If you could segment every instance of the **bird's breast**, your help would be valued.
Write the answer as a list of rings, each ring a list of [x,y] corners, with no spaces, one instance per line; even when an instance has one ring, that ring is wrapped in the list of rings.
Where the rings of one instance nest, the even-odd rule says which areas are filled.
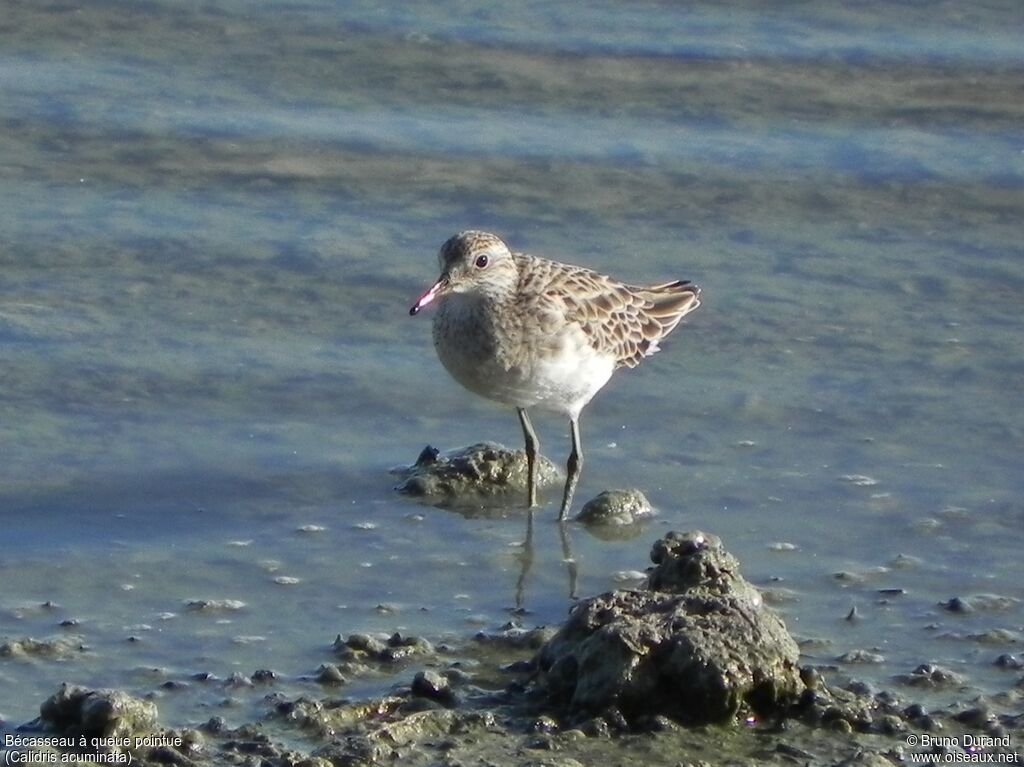
[[[594,349],[582,329],[572,323],[561,324],[553,333],[550,327],[531,332],[529,323],[508,317],[494,307],[456,295],[445,298],[434,319],[434,343],[440,360],[450,375],[466,388],[489,399],[518,407],[539,407],[576,416],[582,408],[608,380],[615,368],[614,356]]]

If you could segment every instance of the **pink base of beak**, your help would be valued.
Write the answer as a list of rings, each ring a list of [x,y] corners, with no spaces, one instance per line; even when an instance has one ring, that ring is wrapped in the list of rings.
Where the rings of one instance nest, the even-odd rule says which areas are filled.
[[[419,298],[409,310],[410,316],[414,316],[423,308],[432,302],[436,297],[438,292],[442,286],[442,281],[439,281],[432,286],[423,294]]]

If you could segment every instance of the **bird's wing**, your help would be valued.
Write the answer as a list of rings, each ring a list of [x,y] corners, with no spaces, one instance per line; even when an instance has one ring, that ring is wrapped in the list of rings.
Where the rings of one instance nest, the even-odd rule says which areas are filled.
[[[543,327],[554,329],[564,322],[577,325],[587,337],[594,348],[606,351],[614,357],[617,366],[635,367],[644,357],[658,351],[658,341],[673,329],[683,315],[697,306],[697,292],[685,283],[675,282],[648,288],[636,288],[585,268],[534,258],[530,269],[521,271],[520,295],[532,295],[530,310]]]

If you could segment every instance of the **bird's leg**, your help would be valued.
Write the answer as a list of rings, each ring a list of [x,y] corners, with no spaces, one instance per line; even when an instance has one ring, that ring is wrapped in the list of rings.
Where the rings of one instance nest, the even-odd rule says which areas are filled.
[[[570,421],[572,446],[567,463],[567,474],[562,503],[558,519],[562,521],[566,519],[572,499],[582,469],[582,453],[580,443],[580,435],[578,421],[578,417],[572,417]]]
[[[524,435],[528,477],[527,478],[528,505],[531,509],[537,506],[537,459],[539,444],[537,436],[525,408],[516,408]]]

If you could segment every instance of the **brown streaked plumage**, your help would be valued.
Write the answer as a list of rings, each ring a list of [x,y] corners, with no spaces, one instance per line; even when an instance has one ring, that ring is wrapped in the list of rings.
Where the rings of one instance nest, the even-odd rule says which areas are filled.
[[[465,231],[449,239],[439,250],[440,278],[412,305],[411,315],[437,299],[438,307],[433,326],[435,348],[445,368],[462,385],[479,395],[516,407],[527,447],[529,506],[536,506],[536,460],[538,441],[526,409],[535,406],[569,415],[572,441],[559,520],[565,520],[583,463],[578,423],[581,410],[606,383],[617,367],[635,367],[643,358],[657,352],[659,342],[678,325],[681,319],[700,305],[700,288],[688,281],[675,281],[647,287],[631,286],[585,268],[510,251],[501,239],[487,232]]]

